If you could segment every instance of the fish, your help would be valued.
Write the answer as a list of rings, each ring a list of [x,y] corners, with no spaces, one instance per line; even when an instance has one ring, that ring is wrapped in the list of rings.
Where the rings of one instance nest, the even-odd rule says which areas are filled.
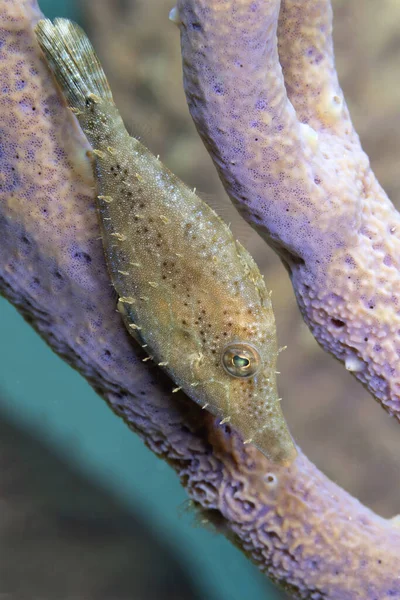
[[[252,444],[274,463],[289,466],[298,453],[283,414],[276,381],[277,344],[275,322],[270,293],[254,260],[244,247],[235,240],[229,227],[210,206],[176,176],[136,138],[129,135],[114,101],[105,73],[85,32],[72,21],[60,18],[55,20],[43,19],[36,24],[35,35],[44,57],[70,109],[77,119],[91,147],[97,198],[96,203],[106,261],[112,283],[118,296],[117,305],[127,330],[146,352],[145,360],[153,360],[174,382],[173,392],[183,390],[192,400],[237,431],[245,444]]]

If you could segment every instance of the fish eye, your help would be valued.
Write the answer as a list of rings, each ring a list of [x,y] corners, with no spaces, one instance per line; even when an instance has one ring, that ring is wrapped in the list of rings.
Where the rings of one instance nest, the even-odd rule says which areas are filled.
[[[233,377],[242,378],[248,378],[254,376],[259,369],[261,362],[260,356],[255,347],[250,344],[238,342],[229,344],[225,347],[222,356],[222,364],[226,372]]]

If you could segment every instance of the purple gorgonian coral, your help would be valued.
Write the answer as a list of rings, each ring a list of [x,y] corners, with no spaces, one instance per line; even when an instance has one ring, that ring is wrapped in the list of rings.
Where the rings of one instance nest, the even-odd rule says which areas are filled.
[[[395,521],[377,516],[320,473],[301,452],[290,468],[275,467],[251,446],[246,446],[228,425],[222,426],[181,393],[172,394],[170,381],[154,364],[141,362],[145,354],[132,342],[117,313],[102,250],[94,202],[94,184],[87,158],[87,143],[56,89],[35,42],[33,27],[41,15],[34,0],[4,0],[0,7],[1,148],[0,161],[0,288],[56,352],[82,373],[116,413],[141,436],[150,449],[173,466],[192,499],[210,519],[215,514],[221,528],[266,574],[297,598],[319,600],[400,599],[399,565],[400,531]],[[396,267],[376,260],[395,243],[397,214],[374,180],[353,131],[334,75],[330,36],[330,7],[328,2],[282,3],[279,58],[285,71],[286,89],[279,64],[275,34],[279,15],[279,2],[218,1],[188,0],[179,3],[186,82],[193,113],[206,116],[198,128],[204,132],[232,196],[244,196],[245,214],[254,219],[284,258],[309,322],[329,349],[339,349],[378,395],[384,389],[387,349],[382,340],[381,361],[376,360],[364,335],[356,347],[357,327],[375,331],[374,315],[382,315],[384,286],[378,282]],[[300,66],[304,69],[301,81],[309,79],[310,97],[301,92],[296,75]],[[361,310],[366,287],[375,291],[375,301]],[[346,281],[353,282],[344,311],[339,311]],[[312,59],[320,65],[319,83],[313,78]],[[374,248],[374,239],[380,231],[383,249]],[[232,54],[238,62],[234,79],[228,76],[233,67]],[[321,36],[313,36],[313,20]],[[291,40],[285,53],[283,40]],[[235,94],[228,95],[235,81]],[[308,28],[301,27],[307,15]]]
[[[391,415],[400,418],[400,279],[399,275],[400,233],[400,216],[377,181],[352,124],[335,69],[332,39],[332,12],[330,0],[180,0],[176,18],[181,34],[185,89],[192,116],[230,197],[242,215],[278,253],[289,272],[300,309],[307,324],[322,347],[344,363]]]

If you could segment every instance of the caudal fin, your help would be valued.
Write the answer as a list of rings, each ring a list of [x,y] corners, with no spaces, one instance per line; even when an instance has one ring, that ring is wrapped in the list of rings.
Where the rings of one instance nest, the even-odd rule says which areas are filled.
[[[89,96],[94,94],[100,98],[112,101],[112,94],[103,69],[89,40],[84,31],[76,24],[66,19],[56,18],[54,24],[48,19],[39,20],[35,28],[36,38],[58,83],[62,89],[70,107],[78,110],[84,107]]]

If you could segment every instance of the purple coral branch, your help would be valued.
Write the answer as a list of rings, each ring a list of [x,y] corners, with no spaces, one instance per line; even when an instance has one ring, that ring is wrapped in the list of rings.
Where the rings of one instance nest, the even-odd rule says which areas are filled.
[[[41,14],[32,0],[5,0],[0,7],[0,145],[0,290],[14,303],[52,348],[83,374],[98,392],[154,452],[173,466],[190,495],[211,519],[215,514],[224,531],[264,572],[299,598],[338,600],[400,598],[400,576],[398,562],[400,531],[391,521],[378,517],[325,477],[301,453],[290,469],[276,468],[252,447],[245,446],[229,427],[217,427],[214,419],[182,394],[172,394],[170,381],[153,365],[142,362],[143,355],[126,332],[115,309],[115,302],[104,262],[93,198],[93,182],[86,158],[87,143],[57,92],[35,44],[32,27]]]
[[[178,6],[186,94],[192,116],[230,197],[245,219],[250,222],[280,255],[289,272],[303,317],[319,343],[343,362],[370,391],[389,413],[400,419],[400,216],[377,182],[351,122],[335,70],[332,39],[332,12],[329,0],[180,0]]]

